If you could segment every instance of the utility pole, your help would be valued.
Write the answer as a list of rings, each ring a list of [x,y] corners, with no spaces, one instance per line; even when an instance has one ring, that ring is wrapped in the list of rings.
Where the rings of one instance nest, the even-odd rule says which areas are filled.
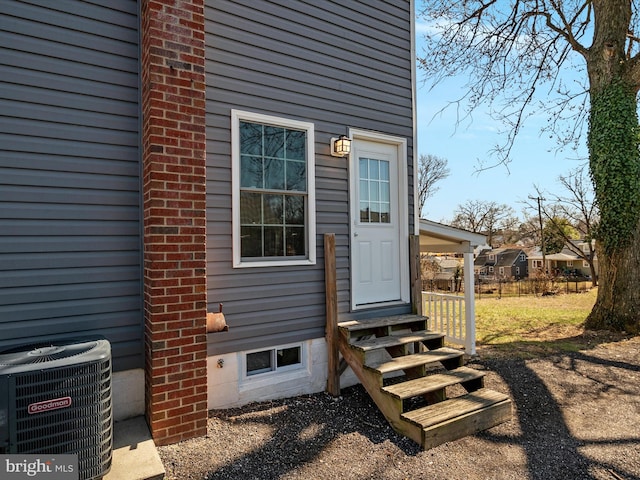
[[[541,202],[546,199],[539,196],[535,197],[529,196],[528,198],[532,200],[536,200],[538,208],[538,215],[541,237],[541,246],[543,266],[543,273],[546,273],[546,265],[545,246],[545,242],[543,229],[543,225],[541,209]]]

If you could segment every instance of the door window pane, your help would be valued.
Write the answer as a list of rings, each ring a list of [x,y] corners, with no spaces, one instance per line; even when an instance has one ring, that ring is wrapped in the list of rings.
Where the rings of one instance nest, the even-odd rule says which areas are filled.
[[[360,178],[359,182],[360,220],[363,223],[391,223],[390,212],[391,208],[390,199],[389,161],[384,160],[372,159],[366,158],[359,158],[359,168]]]

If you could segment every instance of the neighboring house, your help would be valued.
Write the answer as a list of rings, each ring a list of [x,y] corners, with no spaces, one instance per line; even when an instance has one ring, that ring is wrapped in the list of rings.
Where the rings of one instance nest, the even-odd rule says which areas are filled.
[[[206,433],[207,410],[276,397],[322,391],[327,377],[323,233],[336,233],[340,320],[411,312],[408,237],[418,233],[414,191],[415,151],[414,2],[362,1],[291,2],[239,0],[114,0],[107,3],[90,1],[0,2],[0,168],[1,174],[0,349],[33,342],[51,342],[77,335],[104,335],[112,344],[114,375],[114,412],[116,420],[144,413],[156,443],[166,444]],[[207,334],[205,316],[222,302],[229,331]],[[352,139],[351,156],[332,156],[330,139],[344,134]]]
[[[500,248],[498,249],[485,249],[478,254],[474,262],[474,271],[481,279],[492,280],[506,279],[507,280],[517,280],[528,276],[527,255],[522,249],[512,248]]]
[[[423,266],[427,266],[429,268],[423,268],[422,273],[422,282],[425,289],[433,290],[434,289],[454,291],[456,287],[455,282],[457,279],[460,283],[462,279],[463,262],[461,258],[423,254],[421,258]]]
[[[583,256],[589,257],[590,251],[588,242],[573,240],[568,244],[558,253],[545,255],[544,260],[546,263],[546,271],[556,276],[561,276],[569,278],[574,278],[578,277],[587,278],[592,278],[592,272],[588,261]],[[530,252],[528,258],[530,272],[541,270],[543,265],[543,257],[540,249],[537,248]],[[598,274],[598,262],[593,243],[592,244],[594,271],[597,278]],[[583,254],[578,254],[579,250]]]

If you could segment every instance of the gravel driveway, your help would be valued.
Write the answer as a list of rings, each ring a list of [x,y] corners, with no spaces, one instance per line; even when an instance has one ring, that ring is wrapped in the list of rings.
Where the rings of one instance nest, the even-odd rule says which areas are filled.
[[[166,480],[213,479],[269,480],[274,479],[378,479],[401,480],[515,479],[566,480],[591,479],[620,480],[640,479],[640,338],[636,337],[573,353],[533,359],[476,357],[468,365],[487,371],[486,386],[510,394],[514,404],[513,420],[490,430],[422,452],[414,442],[395,434],[360,386],[343,389],[342,397],[335,399],[323,393],[211,412],[207,437],[158,448],[167,472]]]

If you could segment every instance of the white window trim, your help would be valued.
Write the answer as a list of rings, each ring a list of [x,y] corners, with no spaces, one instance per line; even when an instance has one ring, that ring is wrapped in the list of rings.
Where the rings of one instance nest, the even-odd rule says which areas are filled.
[[[238,362],[241,370],[240,375],[240,386],[239,391],[252,390],[264,386],[273,384],[274,381],[280,382],[302,378],[307,378],[310,374],[310,350],[307,342],[297,343],[256,349],[239,353],[240,361]],[[295,347],[300,348],[300,363],[283,367],[270,371],[251,375],[247,375],[247,355],[252,353],[266,351],[276,351],[280,349],[292,348]]]
[[[267,115],[231,109],[231,149],[232,171],[232,198],[233,268],[286,266],[301,265],[316,265],[316,226],[315,193],[315,150],[314,123],[304,122]],[[240,169],[239,126],[241,120],[251,122],[268,124],[307,131],[307,201],[308,205],[306,222],[307,236],[307,246],[308,256],[304,259],[282,259],[270,261],[261,260],[257,261],[242,260],[240,245]]]

